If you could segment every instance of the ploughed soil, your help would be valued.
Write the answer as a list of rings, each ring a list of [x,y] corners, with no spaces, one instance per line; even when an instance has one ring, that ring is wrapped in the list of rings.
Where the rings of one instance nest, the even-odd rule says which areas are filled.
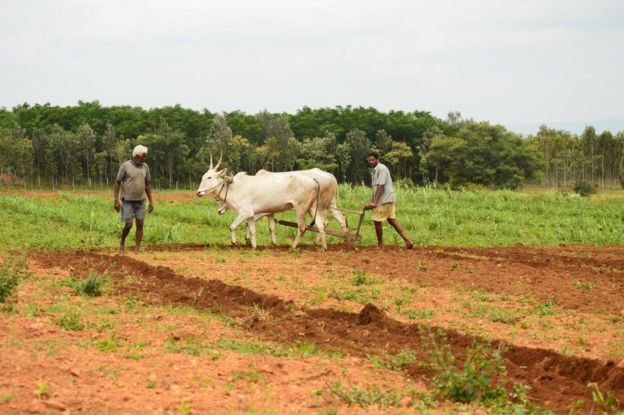
[[[234,285],[220,280],[220,273],[238,264],[221,263],[213,273],[201,278],[178,267],[158,265],[158,255],[174,252],[191,259],[205,253],[248,249],[184,244],[146,246],[143,254],[119,255],[112,251],[73,251],[53,252],[37,251],[29,253],[29,266],[38,274],[57,272],[85,279],[92,270],[113,276],[113,298],[135,298],[154,306],[170,305],[218,313],[242,324],[244,331],[255,338],[277,343],[290,344],[304,341],[323,350],[341,350],[348,358],[359,359],[409,348],[417,354],[416,363],[408,365],[401,374],[407,379],[427,385],[431,375],[418,363],[428,359],[426,340],[430,332],[445,336],[454,353],[460,355],[478,338],[459,331],[422,322],[412,323],[390,317],[378,304],[364,304],[359,312],[349,312],[330,307],[301,307],[285,294],[264,292],[260,287]],[[387,280],[428,287],[463,287],[512,296],[529,295],[538,302],[552,302],[562,309],[574,312],[617,317],[624,315],[624,246],[603,247],[571,246],[541,248],[520,246],[505,248],[458,248],[422,247],[411,250],[389,247],[382,251],[368,247],[352,250],[342,245],[331,245],[326,253],[311,247],[303,247],[294,254],[285,247],[261,249],[245,258],[251,270],[261,269],[264,259],[279,260],[284,266],[298,268],[303,279],[309,274],[311,278],[336,264],[349,268],[364,270]],[[557,413],[568,413],[576,404],[580,413],[589,413],[593,407],[590,383],[596,383],[601,391],[611,393],[620,403],[624,403],[624,362],[596,357],[579,356],[559,353],[549,348],[532,347],[494,339],[489,341],[495,348],[504,342],[504,359],[509,378],[531,386],[529,397],[536,403]],[[19,371],[16,367],[27,367],[33,363],[19,360],[19,352],[12,357],[0,356],[0,371],[7,376],[22,377],[22,381],[38,378],[36,374]],[[132,390],[126,394],[105,397],[108,403],[140,398],[141,390]],[[85,368],[73,367],[66,370],[78,372],[66,383],[67,388],[81,381],[80,377]],[[60,410],[79,412],[90,407],[82,403],[76,407],[65,401]],[[30,401],[24,408],[16,398],[12,407],[14,411],[39,409]],[[166,370],[174,363],[166,356],[161,358],[163,366],[151,371]],[[93,398],[105,392],[101,386],[94,385],[90,392]],[[574,290],[571,281],[579,281],[592,289]],[[277,278],[281,270],[272,275],[263,268],[262,277]],[[11,348],[6,341],[0,350],[6,354]],[[278,405],[276,412],[288,412],[287,408]],[[302,412],[315,412],[309,408],[296,408]],[[284,396],[288,396],[288,385],[283,385]],[[209,269],[213,264],[205,263],[198,265]],[[44,410],[55,410],[49,404]],[[125,408],[121,405],[107,408]],[[230,410],[242,410],[234,406]]]

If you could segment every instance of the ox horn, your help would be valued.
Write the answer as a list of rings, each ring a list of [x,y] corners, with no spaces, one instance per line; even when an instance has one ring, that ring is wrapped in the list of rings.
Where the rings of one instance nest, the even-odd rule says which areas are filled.
[[[210,153],[210,170],[214,169],[213,168],[213,166],[212,153]]]
[[[222,160],[222,151],[220,157],[220,158],[215,167],[213,168],[216,170],[217,170]]]

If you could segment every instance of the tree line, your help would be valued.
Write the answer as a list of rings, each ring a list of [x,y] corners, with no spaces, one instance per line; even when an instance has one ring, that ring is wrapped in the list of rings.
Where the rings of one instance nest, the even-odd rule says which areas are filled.
[[[103,106],[95,100],[71,106],[35,105],[23,104],[10,109],[0,109],[0,181],[38,186],[111,185],[120,163],[129,158],[133,146],[140,143],[150,148],[148,160],[156,187],[194,187],[210,164],[210,158],[223,154],[223,163],[231,172],[246,171],[252,174],[262,168],[272,171],[282,171],[318,167],[331,172],[342,182],[355,184],[368,183],[369,174],[365,159],[369,151],[376,151],[391,169],[395,178],[415,184],[446,183],[453,187],[475,184],[491,187],[514,189],[528,183],[542,183],[546,186],[568,186],[580,180],[604,186],[623,180],[624,164],[624,133],[597,132],[589,126],[581,136],[541,126],[537,134],[524,137],[509,131],[503,126],[463,119],[459,113],[450,113],[446,119],[437,118],[426,112],[380,111],[373,108],[345,107],[312,109],[305,106],[294,114],[263,111],[252,115],[239,111],[215,113],[174,106],[149,109],[127,106]]]

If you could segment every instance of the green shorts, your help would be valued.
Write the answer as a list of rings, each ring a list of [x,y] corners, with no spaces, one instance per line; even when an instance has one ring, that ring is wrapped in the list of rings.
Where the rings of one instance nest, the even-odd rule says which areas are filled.
[[[133,218],[135,218],[138,220],[144,220],[145,214],[145,200],[137,201],[130,201],[122,200],[121,213],[121,218],[122,222],[127,223],[132,222]]]

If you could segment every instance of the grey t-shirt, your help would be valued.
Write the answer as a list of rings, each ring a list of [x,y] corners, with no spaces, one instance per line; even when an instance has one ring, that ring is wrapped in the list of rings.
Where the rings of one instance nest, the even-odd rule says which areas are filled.
[[[373,198],[375,193],[377,186],[384,186],[384,191],[381,196],[377,204],[378,206],[389,202],[396,203],[396,196],[391,177],[389,170],[386,166],[379,162],[376,167],[372,171],[372,178]]]
[[[121,198],[127,201],[142,201],[145,197],[145,182],[150,180],[150,173],[148,165],[145,163],[138,167],[130,160],[128,160],[121,164],[118,172],[116,178],[117,181],[121,182]]]

